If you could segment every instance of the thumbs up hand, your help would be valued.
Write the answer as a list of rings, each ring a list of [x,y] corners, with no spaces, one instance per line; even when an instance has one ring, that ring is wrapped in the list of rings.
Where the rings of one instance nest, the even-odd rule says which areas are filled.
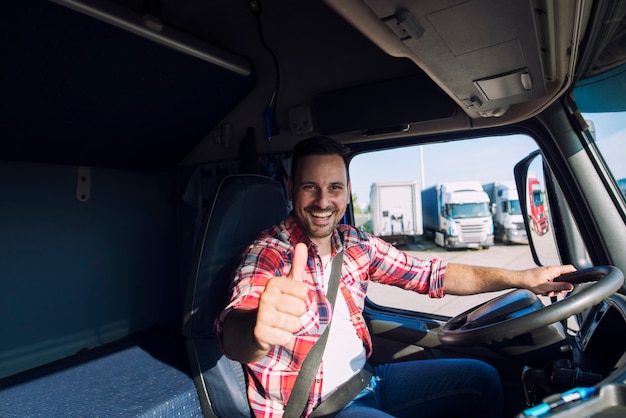
[[[254,334],[255,342],[261,350],[268,351],[275,345],[287,346],[293,341],[294,335],[301,327],[300,317],[305,314],[307,307],[306,300],[309,288],[302,280],[307,263],[308,253],[306,244],[300,243],[295,246],[291,271],[287,277],[274,277],[269,280],[260,298]]]
[[[302,278],[307,264],[308,255],[307,246],[303,243],[298,243],[294,249],[294,253],[292,261],[292,265],[290,273],[288,276],[288,278],[302,282]]]

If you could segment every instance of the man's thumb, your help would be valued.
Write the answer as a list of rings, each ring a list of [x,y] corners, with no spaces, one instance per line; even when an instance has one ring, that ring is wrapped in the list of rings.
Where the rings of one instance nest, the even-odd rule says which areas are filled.
[[[304,271],[307,264],[308,255],[307,246],[303,243],[298,243],[294,249],[294,253],[292,261],[292,265],[290,273],[288,277],[299,281],[303,280]]]

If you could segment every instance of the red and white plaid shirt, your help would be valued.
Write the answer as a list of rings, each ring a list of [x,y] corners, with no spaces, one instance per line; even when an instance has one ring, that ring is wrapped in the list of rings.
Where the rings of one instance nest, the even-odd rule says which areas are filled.
[[[267,281],[274,276],[287,276],[291,269],[291,262],[295,245],[300,242],[307,244],[309,257],[303,280],[310,285],[307,303],[309,309],[302,320],[303,326],[295,335],[293,343],[288,347],[276,346],[260,361],[247,364],[249,402],[256,417],[283,417],[283,407],[287,402],[303,361],[309,351],[323,332],[331,317],[331,309],[323,288],[323,266],[315,244],[303,234],[290,215],[285,221],[261,233],[242,255],[241,262],[234,275],[231,301],[216,321],[216,332],[221,342],[223,321],[229,311],[237,308],[256,309]],[[434,259],[429,261],[411,257],[385,241],[350,225],[339,225],[332,236],[332,256],[343,247],[338,233],[342,235],[344,251],[340,289],[346,301],[354,327],[365,347],[367,356],[371,354],[372,346],[371,338],[362,314],[369,281],[392,285],[438,298],[444,297],[443,280],[447,263],[443,260]],[[310,393],[306,416],[310,414],[320,401],[324,372],[322,363]]]

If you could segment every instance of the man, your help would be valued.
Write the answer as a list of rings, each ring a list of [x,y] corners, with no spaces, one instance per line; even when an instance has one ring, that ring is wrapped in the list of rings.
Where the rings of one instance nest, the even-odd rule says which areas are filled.
[[[373,371],[370,383],[337,417],[500,416],[502,408],[502,390],[496,370],[485,363],[468,359],[423,360],[372,367],[365,363],[373,347],[362,313],[369,279],[441,298],[445,294],[466,295],[517,287],[529,289],[539,294],[553,294],[573,289],[570,283],[553,281],[558,275],[575,270],[572,266],[556,266],[514,271],[449,263],[438,259],[422,260],[408,256],[381,239],[351,226],[339,224],[349,202],[350,184],[343,146],[328,137],[313,137],[298,143],[294,149],[291,176],[287,184],[289,196],[293,203],[293,211],[286,220],[264,232],[247,248],[235,273],[231,302],[216,321],[216,329],[226,355],[245,364],[249,379],[248,395],[252,410],[257,417],[280,417],[288,401],[302,362],[329,322],[332,311],[332,323],[325,351],[303,415],[308,417],[316,406],[363,368]],[[340,284],[334,308],[330,307],[325,294],[331,270],[331,259],[342,249],[343,255]]]

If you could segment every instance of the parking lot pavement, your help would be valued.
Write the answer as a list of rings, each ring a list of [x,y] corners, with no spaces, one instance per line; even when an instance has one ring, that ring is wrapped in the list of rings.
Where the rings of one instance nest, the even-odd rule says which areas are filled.
[[[434,258],[446,259],[450,262],[503,268],[517,270],[535,267],[529,245],[496,245],[486,250],[457,250],[449,251],[435,245],[431,242],[427,241],[411,245],[402,249],[414,256],[427,259]],[[425,295],[421,295],[393,287],[371,283],[368,293],[369,298],[377,304],[416,311],[436,314],[446,316],[455,316],[473,307],[508,291],[495,292],[468,296],[457,296],[447,295],[441,299],[432,299]]]

